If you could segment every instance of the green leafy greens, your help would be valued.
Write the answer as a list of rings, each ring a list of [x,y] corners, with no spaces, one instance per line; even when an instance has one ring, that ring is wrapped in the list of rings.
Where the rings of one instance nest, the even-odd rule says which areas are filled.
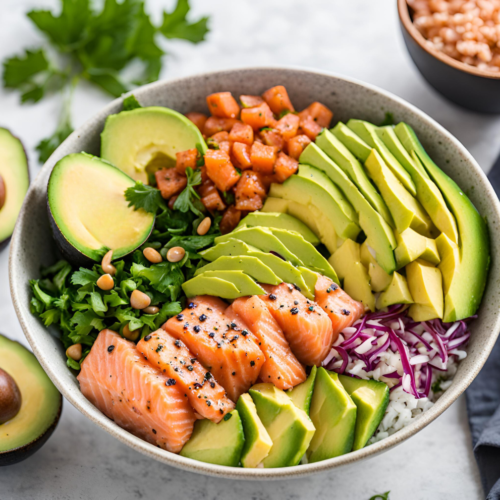
[[[26,15],[45,37],[48,43],[43,46],[9,58],[4,61],[3,83],[4,87],[20,91],[22,103],[35,103],[55,92],[61,92],[64,97],[58,124],[54,133],[39,143],[37,147],[40,162],[45,162],[52,153],[73,130],[71,116],[71,105],[74,87],[83,79],[99,87],[108,94],[117,97],[134,87],[157,80],[162,68],[164,51],[158,43],[159,34],[168,39],[181,39],[196,43],[203,41],[208,31],[208,18],[204,17],[193,22],[187,20],[190,8],[188,0],[178,0],[173,12],[163,12],[163,24],[155,26],[146,10],[144,0],[104,0],[100,10],[94,9],[92,0],[60,0],[60,12],[56,14],[49,10],[32,10]],[[124,104],[124,109],[135,109],[139,104],[128,98]]]

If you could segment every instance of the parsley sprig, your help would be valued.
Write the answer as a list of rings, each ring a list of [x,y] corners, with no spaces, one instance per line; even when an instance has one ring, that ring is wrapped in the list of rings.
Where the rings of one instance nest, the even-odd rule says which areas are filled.
[[[54,93],[61,93],[64,97],[57,129],[51,136],[41,141],[37,147],[40,162],[45,162],[62,141],[73,131],[71,116],[71,105],[74,89],[81,80],[85,80],[99,87],[108,94],[117,97],[136,86],[157,80],[162,68],[164,52],[158,41],[160,35],[168,39],[181,39],[196,43],[203,41],[208,31],[208,17],[203,17],[193,22],[188,20],[189,0],[178,0],[173,12],[164,12],[162,25],[156,26],[145,9],[145,0],[105,0],[100,10],[94,9],[92,0],[60,0],[60,13],[55,13],[49,10],[32,10],[26,15],[45,36],[47,43],[35,49],[26,49],[23,53],[4,60],[3,82],[5,87],[19,91],[22,103],[35,103]]]

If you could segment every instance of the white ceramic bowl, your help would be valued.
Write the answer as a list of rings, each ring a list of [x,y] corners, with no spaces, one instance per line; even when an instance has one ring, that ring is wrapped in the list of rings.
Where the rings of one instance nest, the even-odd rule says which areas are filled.
[[[75,375],[67,368],[63,347],[30,312],[29,304],[31,296],[28,281],[39,276],[39,267],[55,262],[56,253],[47,218],[46,191],[49,175],[55,163],[67,154],[83,151],[99,155],[100,134],[107,116],[121,110],[121,99],[116,99],[75,132],[61,145],[44,166],[31,186],[21,211],[12,240],[10,252],[10,285],[15,308],[25,334],[34,352],[51,379],[66,398],[87,417],[107,432],[137,451],[170,465],[183,469],[208,475],[258,480],[302,476],[356,462],[383,452],[408,439],[434,420],[462,394],[481,369],[494,345],[500,328],[500,262],[497,255],[500,248],[500,204],[490,184],[475,160],[461,144],[436,122],[408,103],[384,91],[362,83],[338,76],[308,70],[285,68],[248,68],[216,72],[151,84],[133,92],[143,106],[156,105],[169,107],[183,113],[190,111],[206,111],[205,99],[208,94],[218,91],[230,91],[237,96],[241,94],[259,94],[271,86],[281,84],[286,86],[294,104],[301,109],[317,99],[335,112],[334,120],[347,120],[353,117],[380,123],[387,112],[392,112],[396,121],[405,121],[413,127],[428,152],[442,169],[452,177],[470,197],[482,215],[487,218],[491,236],[492,263],[488,283],[478,318],[471,325],[472,336],[468,349],[468,357],[461,363],[452,385],[431,409],[410,425],[384,440],[358,451],[318,463],[278,469],[254,469],[232,468],[202,463],[176,455],[153,446],[122,429],[96,409],[81,393]]]

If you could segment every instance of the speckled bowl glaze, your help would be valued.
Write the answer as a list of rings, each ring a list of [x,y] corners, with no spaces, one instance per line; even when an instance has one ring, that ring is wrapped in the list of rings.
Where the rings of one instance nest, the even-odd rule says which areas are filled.
[[[202,463],[173,454],[153,446],[122,429],[96,409],[81,393],[75,375],[67,368],[62,344],[29,311],[30,294],[28,280],[39,276],[39,266],[53,263],[56,258],[55,246],[50,231],[46,208],[46,192],[49,175],[55,163],[67,154],[83,151],[99,155],[100,134],[107,116],[121,111],[121,99],[115,100],[75,132],[61,145],[44,166],[31,186],[20,214],[12,240],[10,254],[10,285],[15,308],[25,334],[35,354],[54,383],[65,397],[86,416],[107,432],[132,448],[168,465],[203,474],[230,478],[260,480],[299,477],[351,464],[377,455],[401,443],[428,425],[452,404],[466,389],[481,369],[494,345],[500,328],[500,264],[496,254],[500,248],[500,204],[487,179],[474,159],[462,145],[443,128],[422,112],[397,97],[375,87],[335,75],[300,69],[284,68],[245,68],[198,75],[185,78],[154,83],[136,90],[134,94],[144,106],[156,105],[170,107],[184,113],[191,111],[206,111],[205,96],[216,91],[230,91],[237,96],[241,94],[259,94],[269,87],[279,84],[285,85],[299,110],[317,99],[335,111],[334,120],[347,120],[352,117],[380,123],[387,111],[393,113],[395,120],[408,122],[415,130],[430,155],[469,195],[481,214],[487,218],[491,234],[492,262],[488,284],[478,318],[471,326],[472,336],[468,351],[469,355],[461,364],[452,385],[432,408],[412,424],[386,439],[361,450],[318,463],[278,469],[254,469],[232,468]]]

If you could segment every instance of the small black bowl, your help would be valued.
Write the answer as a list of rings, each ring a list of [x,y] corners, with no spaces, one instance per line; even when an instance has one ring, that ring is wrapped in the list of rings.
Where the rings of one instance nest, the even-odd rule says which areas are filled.
[[[461,62],[428,45],[425,39],[412,22],[410,9],[406,0],[398,0],[398,10],[402,33],[408,51],[415,64],[422,75],[438,92],[451,101],[461,106],[480,113],[495,114],[500,114],[500,73],[498,76]]]

